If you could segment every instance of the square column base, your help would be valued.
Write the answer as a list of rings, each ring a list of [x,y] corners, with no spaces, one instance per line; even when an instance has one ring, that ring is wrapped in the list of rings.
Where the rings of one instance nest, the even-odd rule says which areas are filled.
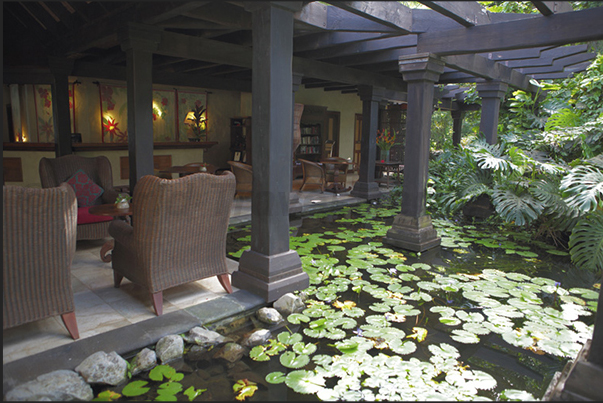
[[[358,181],[354,184],[354,188],[351,190],[350,195],[356,197],[363,198],[369,200],[377,199],[382,197],[383,193],[379,189],[379,185],[375,182],[362,182]]]
[[[383,240],[383,242],[391,245],[416,252],[421,252],[439,246],[441,242],[441,238],[438,235],[431,222],[431,217],[427,215],[419,217],[412,217],[399,214],[395,218],[391,229],[387,232],[386,236]]]
[[[282,296],[287,293],[305,289],[309,286],[309,276],[302,269],[301,259],[296,251],[290,250],[284,253],[273,255],[264,255],[251,250],[247,250],[243,252],[239,261],[239,270],[232,273],[231,280],[233,286],[242,289],[249,291],[261,297],[267,302],[273,302]]]

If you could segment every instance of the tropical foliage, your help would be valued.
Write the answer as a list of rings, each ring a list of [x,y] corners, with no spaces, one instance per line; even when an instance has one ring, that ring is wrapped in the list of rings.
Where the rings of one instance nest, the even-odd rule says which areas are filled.
[[[603,164],[603,56],[599,55],[585,72],[555,83],[533,83],[541,88],[535,95],[518,90],[511,92],[501,108],[501,117],[499,123],[499,142],[489,145],[482,136],[470,136],[457,148],[449,147],[437,153],[430,165],[430,192],[428,200],[429,213],[448,217],[458,215],[466,205],[484,195],[490,199],[496,214],[491,220],[497,220],[528,229],[568,248],[575,264],[584,269],[599,271],[603,268]]]

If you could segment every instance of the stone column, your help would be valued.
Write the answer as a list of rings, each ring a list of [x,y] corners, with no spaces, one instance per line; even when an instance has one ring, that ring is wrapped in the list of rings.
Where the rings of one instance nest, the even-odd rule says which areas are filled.
[[[293,111],[292,120],[293,124],[292,135],[292,143],[291,166],[291,177],[293,182],[293,167],[295,163],[295,150],[293,147],[298,148],[295,145],[295,141],[294,137],[295,133],[295,94],[301,84],[302,79],[302,75],[298,74],[292,74],[292,95]],[[291,182],[290,199],[290,213],[296,213],[302,211],[302,206],[299,200],[299,193],[293,190],[293,184]]]
[[[420,252],[440,245],[440,240],[431,222],[431,217],[426,214],[426,186],[428,175],[431,118],[433,110],[434,86],[444,69],[444,63],[441,59],[434,55],[424,53],[400,58],[399,67],[404,79],[408,84],[408,107],[407,112],[405,162],[401,213],[395,217],[392,227],[387,233],[384,242],[401,248]]]
[[[377,149],[376,140],[379,121],[379,104],[384,101],[383,97],[378,94],[378,90],[371,86],[359,85],[358,88],[360,97],[363,103],[362,131],[361,140],[361,155],[359,169],[359,178],[349,194],[356,197],[364,198],[368,200],[380,198],[383,194],[379,189],[378,185],[375,181],[375,162]]]
[[[151,26],[130,23],[120,34],[121,47],[126,53],[127,87],[127,99],[129,167],[129,176],[130,192],[134,193],[134,188],[137,182],[143,175],[154,175],[153,152],[152,80],[152,52],[156,50],[161,38],[161,30]]]
[[[71,122],[69,106],[69,82],[68,78],[72,71],[74,63],[73,59],[67,59],[52,57],[49,60],[49,66],[53,79],[51,84],[52,98],[53,117],[55,140],[55,153],[56,157],[72,154],[71,127]]]
[[[465,112],[459,109],[455,110],[451,110],[451,116],[453,120],[453,135],[452,142],[454,146],[460,145],[462,134],[462,129],[463,119]]]
[[[505,83],[494,81],[492,82],[478,83],[476,87],[479,95],[482,99],[480,127],[480,132],[483,133],[488,144],[497,144],[497,132],[500,104],[505,95],[508,85]]]
[[[252,80],[252,117],[252,150],[262,158],[254,158],[251,230],[251,248],[243,252],[239,262],[239,269],[232,274],[232,286],[247,290],[271,302],[290,292],[309,287],[309,277],[302,269],[301,260],[297,252],[289,249],[289,196],[291,185],[292,117],[293,110],[292,84],[293,14],[301,8],[301,2],[250,2],[246,7],[252,14],[253,43]]]

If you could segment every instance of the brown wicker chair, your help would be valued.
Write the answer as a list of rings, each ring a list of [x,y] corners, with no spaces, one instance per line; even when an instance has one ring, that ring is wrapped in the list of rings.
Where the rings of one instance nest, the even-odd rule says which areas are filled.
[[[58,187],[62,182],[67,181],[77,170],[81,169],[99,186],[104,190],[103,194],[93,204],[101,204],[114,203],[118,193],[113,186],[112,168],[108,158],[104,156],[90,157],[86,157],[74,155],[67,155],[56,158],[51,158],[41,157],[39,164],[39,171],[42,188]],[[79,207],[78,213],[77,240],[90,239],[101,239],[109,236],[108,229],[112,217],[93,216],[88,213],[88,208],[84,207]]]
[[[54,316],[60,315],[73,340],[79,338],[72,287],[71,266],[76,247],[76,226],[77,204],[75,194],[71,187],[66,183],[54,188],[45,189],[8,186],[3,186],[3,328],[5,329]]]
[[[320,186],[321,193],[323,193],[325,188],[326,184],[325,174],[323,166],[315,162],[303,159],[299,159],[302,165],[303,179],[299,191],[303,193],[304,187],[308,184],[316,184]]]
[[[252,191],[253,170],[251,165],[239,162],[231,161],[226,162],[231,166],[231,170],[234,174],[236,178],[236,195],[240,195],[242,193],[251,193]]]
[[[235,177],[229,170],[219,175],[194,174],[171,180],[159,178],[153,175],[142,176],[134,191],[132,209],[132,225],[122,220],[113,220],[109,228],[109,233],[115,240],[111,263],[114,271],[114,285],[118,288],[123,277],[146,288],[151,294],[155,311],[158,316],[163,312],[163,290],[213,276],[218,276],[219,281],[228,293],[232,292],[226,262],[226,241],[231,207],[234,199]]]

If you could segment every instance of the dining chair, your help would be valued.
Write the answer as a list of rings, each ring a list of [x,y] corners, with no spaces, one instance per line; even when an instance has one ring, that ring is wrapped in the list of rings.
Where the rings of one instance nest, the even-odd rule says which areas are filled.
[[[302,166],[303,179],[299,191],[302,193],[306,185],[311,184],[316,184],[320,186],[321,193],[323,193],[326,185],[326,179],[324,170],[323,166],[318,163],[311,161],[303,159],[297,159],[301,162]]]
[[[347,172],[349,163],[346,159],[339,157],[331,157],[329,158],[325,158],[321,160],[324,166],[326,186],[332,184],[342,189],[346,189],[347,177]]]

